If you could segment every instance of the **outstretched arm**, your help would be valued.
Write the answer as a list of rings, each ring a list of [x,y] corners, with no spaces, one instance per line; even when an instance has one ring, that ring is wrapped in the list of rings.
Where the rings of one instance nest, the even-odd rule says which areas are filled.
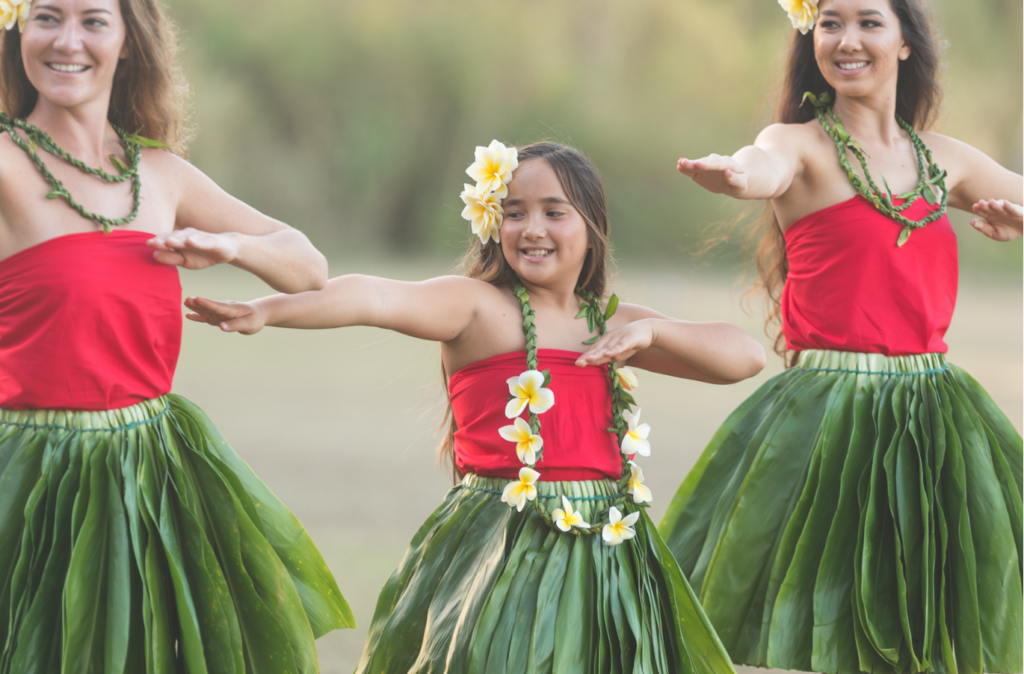
[[[200,171],[183,160],[158,150],[152,150],[156,160],[171,178],[175,191],[175,231],[152,238],[148,244],[156,250],[154,257],[160,262],[192,269],[200,269],[219,263],[227,263],[254,274],[278,291],[292,293],[322,288],[327,280],[327,261],[301,232],[260,212],[228,194]]]
[[[789,188],[800,167],[799,155],[796,150],[797,145],[789,137],[793,131],[780,123],[768,127],[761,132],[753,145],[744,147],[731,156],[722,156],[715,154],[696,160],[680,158],[676,169],[709,191],[741,199],[766,199],[775,198],[785,193]]]
[[[440,277],[421,282],[405,282],[363,275],[348,275],[331,279],[322,290],[289,295],[274,295],[246,303],[224,302],[202,298],[187,297],[185,304],[192,312],[186,316],[191,320],[217,326],[226,332],[253,334],[266,326],[306,329],[322,329],[362,325],[389,329],[421,339],[444,342],[457,338],[468,326],[475,314],[478,296],[491,287],[482,282],[457,276]]]
[[[627,322],[603,336],[578,358],[577,366],[598,365],[613,361],[668,375],[719,384],[733,383],[754,376],[766,366],[764,348],[752,337],[734,325],[721,322],[691,322],[673,319],[642,306],[622,304],[618,311]]]

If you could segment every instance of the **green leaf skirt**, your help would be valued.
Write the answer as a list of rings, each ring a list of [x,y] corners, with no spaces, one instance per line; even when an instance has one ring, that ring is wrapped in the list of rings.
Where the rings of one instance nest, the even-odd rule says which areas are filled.
[[[508,480],[467,475],[421,527],[401,562],[382,590],[357,673],[557,673],[728,673],[734,670],[696,597],[646,513],[635,523],[636,537],[618,546],[608,547],[599,535],[573,535],[548,527],[530,505],[520,513],[499,499]],[[566,494],[588,522],[596,523],[617,490],[611,481],[539,482],[538,497],[549,512],[562,506],[558,494]]]
[[[100,673],[105,674],[310,673],[318,671],[314,638],[335,628],[354,626],[354,619],[323,559],[302,526],[231,449],[199,408],[179,396],[170,395],[125,408],[98,412],[0,409],[0,674]]]
[[[899,357],[826,351],[803,351],[797,366],[771,379],[727,419],[677,493],[660,527],[735,663],[819,672],[1022,672],[1022,438],[975,379],[937,354]]]

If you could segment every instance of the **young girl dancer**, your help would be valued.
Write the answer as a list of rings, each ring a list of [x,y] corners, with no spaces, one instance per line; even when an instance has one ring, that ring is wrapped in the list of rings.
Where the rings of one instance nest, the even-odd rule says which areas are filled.
[[[596,169],[578,151],[546,142],[515,150],[496,142],[478,152],[469,174],[478,180],[462,194],[476,235],[465,274],[409,283],[356,275],[333,278],[322,291],[236,303],[189,298],[190,318],[251,335],[266,325],[296,328],[328,328],[369,324],[440,343],[453,420],[442,451],[464,477],[414,537],[407,554],[382,591],[357,672],[729,672],[732,666],[672,556],[643,511],[652,496],[632,455],[649,455],[648,430],[629,391],[638,381],[625,364],[680,377],[716,383],[734,382],[756,374],[765,364],[761,345],[733,325],[674,320],[641,306],[605,301],[609,229],[603,192]]]
[[[936,43],[921,0],[783,0],[799,33],[794,35],[777,123],[734,155],[679,160],[679,170],[708,190],[737,198],[770,200],[758,261],[762,282],[774,302],[787,350],[796,352],[795,367],[766,383],[726,421],[672,502],[660,528],[736,663],[823,672],[1022,672],[1021,620],[1022,438],[977,382],[946,360],[943,338],[954,308],[958,276],[956,239],[945,213],[947,205],[976,213],[975,228],[997,241],[1021,236],[1024,181],[972,147],[924,130],[935,113],[939,95]]]
[[[174,33],[155,0],[5,0],[0,7],[0,315],[0,673],[101,672],[117,674],[188,672],[317,672],[314,636],[355,623],[324,561],[301,525],[236,455],[197,406],[169,392],[181,338],[180,285],[175,264],[197,269],[224,261],[254,273],[280,291],[293,292],[323,287],[327,263],[302,234],[234,200],[182,159],[156,145],[181,150],[185,93],[177,65]]]

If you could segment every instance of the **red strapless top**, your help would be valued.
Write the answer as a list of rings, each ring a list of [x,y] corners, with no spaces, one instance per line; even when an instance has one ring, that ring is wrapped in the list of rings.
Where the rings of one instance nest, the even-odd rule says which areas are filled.
[[[115,230],[110,233],[94,232],[72,234],[50,239],[0,261],[0,408],[25,409],[101,410],[122,408],[169,392],[181,344],[181,288],[176,268],[155,262],[146,242],[153,234],[131,230]]]
[[[902,248],[895,245],[903,226],[876,210],[870,202],[859,196],[811,214],[793,223],[784,233],[789,270],[781,298],[782,328],[789,350],[818,349],[876,353],[892,356],[947,352],[943,338],[952,318],[957,293],[958,269],[956,236],[946,215],[914,232]],[[911,220],[920,220],[935,208],[920,198],[903,213]]]
[[[621,466],[620,452],[614,435],[605,430],[611,426],[611,397],[605,367],[576,367],[575,362],[579,353],[541,348],[538,352],[539,370],[550,369],[555,405],[541,416],[544,460],[535,465],[543,481],[569,481],[619,478]],[[498,429],[513,423],[504,413],[509,395],[508,379],[519,375],[527,369],[525,352],[518,352],[492,357],[464,367],[449,378],[449,393],[458,430],[455,434],[456,463],[460,471],[489,477],[516,478],[523,465],[518,459],[514,444],[499,435]]]

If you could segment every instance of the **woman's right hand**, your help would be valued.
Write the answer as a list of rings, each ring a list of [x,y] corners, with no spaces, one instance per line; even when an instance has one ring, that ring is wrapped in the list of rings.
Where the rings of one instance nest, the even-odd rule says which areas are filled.
[[[736,198],[741,198],[746,194],[748,183],[748,175],[740,163],[731,156],[721,156],[714,153],[706,157],[695,160],[680,158],[677,164],[677,171],[689,177],[702,187],[713,193],[722,194]]]
[[[200,297],[187,297],[184,302],[185,306],[192,311],[185,316],[190,320],[219,327],[223,332],[238,332],[245,335],[254,334],[262,329],[266,323],[266,312],[255,302],[218,301]]]

